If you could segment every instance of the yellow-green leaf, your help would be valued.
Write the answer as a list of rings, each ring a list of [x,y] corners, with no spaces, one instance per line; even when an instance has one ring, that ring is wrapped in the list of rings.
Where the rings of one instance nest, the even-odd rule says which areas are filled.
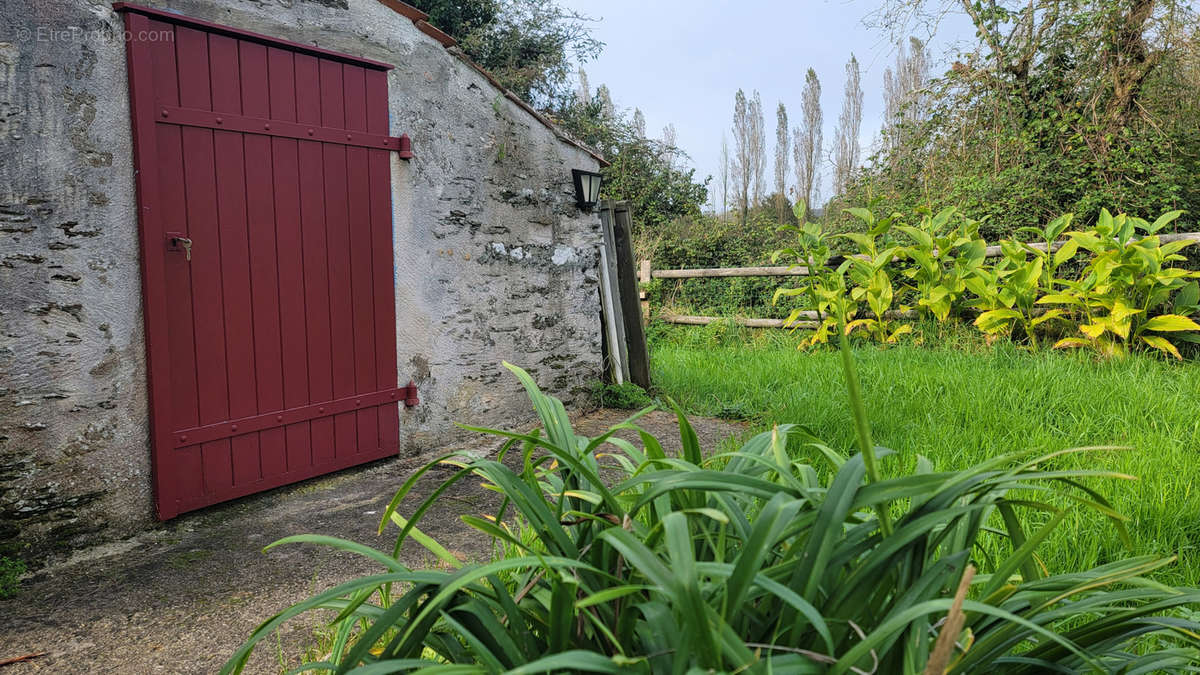
[[[1131,316],[1142,312],[1143,310],[1130,307],[1123,299],[1118,299],[1114,301],[1111,313],[1112,319],[1117,322],[1122,322]]]
[[[1052,309],[1038,317],[1033,319],[1030,323],[1031,326],[1036,326],[1046,321],[1062,316],[1064,312],[1058,309]]]
[[[1007,325],[1009,320],[1021,317],[1020,311],[1009,309],[995,309],[981,313],[974,322],[977,327],[986,332],[992,332],[1002,328]]]
[[[1037,304],[1069,304],[1073,305],[1080,304],[1080,300],[1075,296],[1068,294],[1047,294],[1036,301]]]
[[[1053,261],[1056,266],[1060,265],[1067,260],[1073,257],[1078,250],[1079,244],[1077,240],[1073,239],[1069,239],[1056,251],[1053,257]]]
[[[1185,316],[1174,314],[1158,315],[1150,319],[1143,325],[1143,329],[1158,332],[1181,331],[1200,331],[1200,324]]]
[[[1141,339],[1152,347],[1172,355],[1177,359],[1182,360],[1182,356],[1176,347],[1170,341],[1160,336],[1152,335],[1150,336],[1142,336]]]

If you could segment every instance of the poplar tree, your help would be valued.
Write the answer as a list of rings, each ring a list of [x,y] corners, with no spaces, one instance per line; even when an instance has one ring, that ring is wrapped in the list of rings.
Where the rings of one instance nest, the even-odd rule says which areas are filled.
[[[720,202],[721,207],[720,214],[723,221],[727,218],[728,208],[728,196],[730,184],[730,162],[729,149],[727,135],[723,132],[720,159],[720,172],[719,176]]]
[[[751,106],[743,92],[740,88],[735,95],[734,117],[732,128],[734,143],[734,155],[730,163],[730,170],[736,197],[736,206],[741,212],[741,222],[746,223],[754,174],[753,129]]]
[[[751,141],[753,198],[751,203],[756,206],[761,203],[765,186],[766,167],[767,165],[765,133],[765,123],[760,95],[756,90],[750,103]]]
[[[861,154],[859,139],[861,129],[863,92],[861,86],[861,77],[859,64],[853,53],[845,68],[846,78],[843,104],[836,131],[834,143],[834,195],[841,195],[849,184],[854,171],[859,166]]]
[[[809,68],[806,74],[801,106],[801,124],[794,131],[795,142],[794,149],[794,164],[796,179],[797,201],[804,201],[807,207],[816,203],[819,180],[819,164],[823,141],[823,114],[821,106],[821,86],[817,75],[813,69]]]
[[[775,161],[775,182],[776,204],[780,223],[784,223],[786,200],[786,187],[790,149],[790,140],[787,111],[784,104],[780,102],[777,108],[777,115]]]
[[[902,41],[898,46],[895,68],[887,68],[884,74],[885,123],[883,136],[886,150],[894,151],[901,147],[914,128],[926,118],[926,103],[924,94],[929,81],[929,60],[925,44],[917,38],[911,36],[907,49]]]

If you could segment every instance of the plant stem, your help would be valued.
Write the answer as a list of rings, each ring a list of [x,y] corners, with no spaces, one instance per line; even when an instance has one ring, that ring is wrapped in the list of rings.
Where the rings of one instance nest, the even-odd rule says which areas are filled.
[[[845,327],[844,313],[839,326],[840,338],[840,349],[850,402],[851,410],[855,425],[859,448],[863,456],[869,482],[876,483],[881,481],[873,444],[871,440],[870,429],[855,362],[849,346],[849,342]],[[876,508],[882,534],[887,537],[893,531],[887,504],[877,504]]]

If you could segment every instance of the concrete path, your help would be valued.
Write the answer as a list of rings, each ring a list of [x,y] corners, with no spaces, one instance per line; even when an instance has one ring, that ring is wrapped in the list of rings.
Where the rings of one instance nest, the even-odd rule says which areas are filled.
[[[264,545],[292,534],[313,533],[344,537],[387,551],[394,543],[397,530],[390,526],[382,536],[376,532],[383,509],[403,481],[422,460],[392,460],[211,508],[172,521],[162,528],[129,540],[92,549],[24,581],[17,597],[0,602],[0,662],[29,653],[46,652],[44,656],[0,668],[0,675],[31,673],[215,673],[238,645],[266,618],[294,603],[351,578],[381,571],[360,557],[311,546],[288,546],[261,553]],[[460,514],[495,512],[495,493],[481,488],[478,481],[464,480],[422,519],[421,528],[465,559],[488,560],[492,554],[489,540],[459,520]],[[271,644],[257,648],[247,673],[279,673],[299,664],[299,656],[314,643],[314,631],[322,627],[318,616],[294,619]],[[745,431],[740,424],[719,420],[697,419],[693,422],[705,450],[713,450],[722,439]],[[675,416],[656,411],[640,422],[668,447],[679,447]],[[576,424],[577,432],[595,436],[626,417],[627,411],[600,410],[581,417]],[[439,483],[446,473],[428,476],[406,501],[409,511]],[[432,565],[431,556],[415,545],[407,548],[406,565]],[[499,444],[483,438],[472,447],[487,453]]]

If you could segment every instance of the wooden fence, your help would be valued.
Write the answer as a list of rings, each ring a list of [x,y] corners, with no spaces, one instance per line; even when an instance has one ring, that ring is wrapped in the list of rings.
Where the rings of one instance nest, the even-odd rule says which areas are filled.
[[[730,268],[653,269],[651,260],[640,260],[638,266],[638,281],[644,283],[657,278],[666,279],[757,277],[807,276],[810,270],[805,266],[765,266]],[[819,317],[816,311],[802,311],[795,321],[789,323],[779,319],[770,319],[737,317],[729,318],[664,313],[657,317],[668,323],[688,325],[707,325],[717,321],[729,320],[738,325],[755,328],[816,328],[819,324]],[[1186,240],[1200,241],[1200,232],[1159,234],[1160,244]],[[650,313],[647,291],[639,290],[643,321],[648,320]],[[909,319],[918,317],[918,311],[891,311],[884,314],[889,318]],[[985,247],[985,257],[997,257],[1003,254],[1000,245]],[[1047,247],[1045,243],[1029,244],[1032,248],[1045,251]],[[1065,242],[1060,240],[1049,247],[1052,252],[1058,250]]]

